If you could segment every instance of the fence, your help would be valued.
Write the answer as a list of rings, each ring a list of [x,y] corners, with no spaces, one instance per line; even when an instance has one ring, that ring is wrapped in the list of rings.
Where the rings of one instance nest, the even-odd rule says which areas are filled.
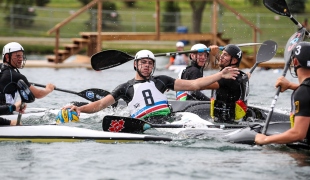
[[[35,37],[42,36],[47,36],[47,31],[72,13],[73,13],[78,9],[68,9],[33,7],[25,7],[28,11],[37,14],[34,16],[26,15],[22,16],[15,13],[13,10],[20,6],[13,6],[9,8],[10,13],[7,13],[2,10],[0,13],[0,36],[31,36]],[[103,19],[103,31],[108,32],[155,32],[155,12],[134,11],[122,11],[103,11],[104,14]],[[255,13],[251,14],[241,14],[262,29],[263,34],[258,35],[258,41],[260,42],[270,39],[276,41],[279,45],[284,47],[288,39],[296,29],[295,25],[291,23],[288,17],[279,16],[272,13]],[[218,31],[223,33],[224,38],[230,38],[232,43],[241,43],[252,42],[252,36],[253,34],[251,28],[238,19],[233,13],[221,9],[218,19]],[[61,30],[61,37],[64,38],[78,37],[80,32],[87,32],[96,31],[96,9],[90,9],[89,13],[85,13],[75,19],[67,25]],[[176,30],[178,26],[184,26],[188,28],[188,32],[191,32],[192,26],[191,13],[182,12],[179,14],[169,14],[161,11],[161,16],[168,15],[175,16],[177,21],[167,24],[161,23],[161,28],[168,26],[174,25]],[[212,8],[208,7],[204,11],[201,29],[202,32],[211,32]],[[33,18],[33,23],[29,26],[21,26],[13,22],[18,19],[22,19],[25,21]],[[309,15],[307,13],[302,15],[295,15],[293,16],[301,22]],[[10,19],[9,23],[5,21],[5,18]]]

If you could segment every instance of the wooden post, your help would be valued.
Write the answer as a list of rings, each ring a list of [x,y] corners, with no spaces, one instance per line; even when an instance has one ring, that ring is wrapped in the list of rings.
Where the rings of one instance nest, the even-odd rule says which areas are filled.
[[[156,39],[159,40],[160,40],[160,4],[159,0],[156,0]]]
[[[102,1],[100,0],[98,2],[97,18],[97,33],[98,31],[97,41],[96,52],[100,52],[102,49],[101,35],[102,27]]]
[[[60,29],[57,29],[56,32],[55,39],[56,37],[55,44],[55,51],[54,49],[55,53],[54,51],[55,57],[55,61],[54,61],[56,64],[59,63],[59,58],[60,58],[58,53],[59,47],[59,41],[60,33]]]
[[[212,26],[212,32],[214,37],[213,40],[212,44],[216,45],[217,43],[217,18],[218,4],[216,0],[213,0],[213,11]]]

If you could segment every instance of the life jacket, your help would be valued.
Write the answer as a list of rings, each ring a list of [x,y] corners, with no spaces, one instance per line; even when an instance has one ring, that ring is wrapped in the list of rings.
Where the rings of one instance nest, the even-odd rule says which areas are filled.
[[[18,96],[18,92],[17,91],[13,94],[6,94],[0,91],[0,105],[10,104],[14,104],[17,100]],[[0,78],[1,80],[2,72],[4,71],[9,69],[10,68],[2,63],[0,63]]]
[[[154,116],[166,116],[172,113],[169,107],[167,97],[159,91],[156,87],[154,82],[152,81],[146,81],[148,82],[134,84],[133,86],[134,90],[134,95],[132,99],[128,104],[129,112],[130,110],[131,117],[135,118],[139,118],[143,119]]]
[[[216,90],[212,90],[212,96],[210,102],[210,116],[213,118],[217,117],[217,120],[222,121],[229,121],[233,120],[237,121],[242,119],[246,114],[247,108],[247,99],[249,92],[249,83],[247,75],[243,72],[239,71],[241,75],[237,80],[239,82],[240,88],[241,93],[239,98],[237,101],[229,103],[224,101],[217,100],[216,97]]]

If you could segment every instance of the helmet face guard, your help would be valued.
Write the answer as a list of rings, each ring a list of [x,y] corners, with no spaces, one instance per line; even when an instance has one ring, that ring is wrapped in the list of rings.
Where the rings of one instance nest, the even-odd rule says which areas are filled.
[[[12,57],[12,53],[15,52],[21,51],[24,52],[24,48],[18,43],[16,42],[13,42],[6,44],[3,49],[2,56],[3,62],[7,62],[10,65],[16,68],[19,68],[14,66],[13,66],[11,61]],[[22,64],[20,68],[21,69],[23,68],[26,62],[26,60],[27,60],[25,55],[23,53],[23,60]],[[8,59],[4,56],[7,54],[9,54]]]
[[[203,44],[199,43],[200,44],[196,44],[191,47],[191,50],[196,50],[207,49],[207,46]],[[204,67],[203,68],[208,66],[210,62],[209,54],[210,53],[206,52],[207,56],[205,64],[202,66],[200,67]],[[191,61],[192,61],[198,65],[197,58],[196,56],[196,59],[192,59],[191,55],[190,53],[190,57],[189,55]],[[196,53],[192,53],[195,54],[197,55],[198,52]]]
[[[138,74],[145,79],[148,79],[148,77],[152,76],[155,71],[156,66],[156,62],[154,54],[151,51],[147,50],[140,50],[135,56],[134,63],[135,61],[136,65],[134,65],[134,70],[137,71]],[[152,71],[149,76],[147,76],[141,75],[143,74],[139,71],[138,64],[139,60],[141,60],[142,59],[149,59],[153,61],[154,63],[154,65]]]

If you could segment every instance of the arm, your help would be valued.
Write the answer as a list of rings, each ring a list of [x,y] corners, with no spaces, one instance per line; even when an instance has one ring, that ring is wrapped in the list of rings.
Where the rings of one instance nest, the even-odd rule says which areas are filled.
[[[268,136],[261,134],[257,134],[255,138],[255,143],[258,144],[262,144],[260,145],[273,143],[284,144],[294,142],[301,140],[302,140],[306,137],[308,129],[310,125],[310,117],[302,116],[295,116],[295,120],[294,127],[290,129],[283,133],[275,135],[269,136]]]
[[[44,97],[53,91],[55,87],[54,85],[49,83],[49,85],[48,83],[44,89],[42,88],[36,88],[36,87],[32,85],[29,87],[30,91],[34,94],[35,97],[39,99]]]
[[[64,106],[62,109],[70,108],[78,113],[79,116],[81,112],[86,113],[94,113],[99,111],[115,103],[115,100],[112,95],[107,95],[107,96],[101,99],[94,102],[92,102],[83,106],[79,107],[72,105]]]
[[[281,92],[283,92],[288,89],[296,90],[299,86],[299,84],[288,81],[284,76],[282,76],[278,78],[276,82],[275,86],[277,89],[280,85],[281,87]]]
[[[222,78],[229,79],[235,79],[235,78],[239,73],[238,69],[236,68],[226,67],[221,71],[215,74],[208,76],[196,79],[197,80],[190,80],[176,79],[174,86],[174,90],[177,91],[185,90],[189,90],[191,91],[204,89],[208,86]]]

